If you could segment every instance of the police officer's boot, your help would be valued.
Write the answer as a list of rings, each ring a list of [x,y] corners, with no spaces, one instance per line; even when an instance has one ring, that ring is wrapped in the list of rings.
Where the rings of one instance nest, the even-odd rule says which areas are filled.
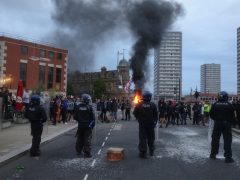
[[[140,152],[139,155],[140,158],[146,159],[147,157],[147,156],[146,152]]]
[[[232,158],[225,158],[225,163],[233,163],[234,161],[234,159]]]
[[[210,154],[209,158],[212,159],[216,160],[214,159],[216,159],[216,155]]]
[[[154,151],[152,150],[150,150],[149,153],[150,156],[154,156]]]

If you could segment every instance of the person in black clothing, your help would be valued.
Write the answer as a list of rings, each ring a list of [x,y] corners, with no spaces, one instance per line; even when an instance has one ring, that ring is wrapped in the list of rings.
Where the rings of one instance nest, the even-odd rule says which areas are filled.
[[[199,119],[201,115],[201,107],[198,102],[195,102],[195,103],[192,108],[193,114],[193,125],[197,124],[198,126],[199,124]]]
[[[174,109],[172,103],[172,101],[169,101],[167,105],[167,111],[166,115],[167,113],[166,117],[167,121],[166,128],[172,121],[173,117],[173,113]]]
[[[106,116],[107,110],[107,105],[106,101],[105,101],[102,99],[101,98],[100,104],[101,112],[100,117],[102,122],[107,122],[108,121],[107,118],[107,114]]]
[[[113,120],[115,120],[116,122],[117,118],[118,104],[116,99],[115,97],[112,101],[111,107],[112,111],[112,114]]]
[[[187,115],[190,120],[192,120],[191,115],[191,104],[189,102],[187,105]]]
[[[123,99],[121,103],[121,109],[120,107],[122,114],[122,119],[120,120],[124,120],[124,115],[125,107],[125,103]]]
[[[216,159],[216,155],[218,154],[219,146],[219,142],[221,135],[222,134],[223,134],[224,144],[224,151],[225,161],[226,163],[230,163],[234,162],[233,158],[232,157],[232,151],[231,147],[232,141],[232,135],[231,126],[234,119],[234,109],[232,105],[228,101],[228,94],[223,91],[219,93],[218,97],[218,101],[213,104],[210,111],[210,116],[214,121],[214,126],[212,136],[211,151],[210,158],[212,159]]]
[[[53,126],[54,125],[56,125],[57,119],[58,104],[57,103],[58,97],[56,96],[50,105],[51,117]]]
[[[32,145],[30,151],[30,156],[32,157],[36,157],[40,156],[40,147],[41,137],[43,129],[43,123],[46,122],[47,118],[47,117],[46,113],[44,109],[40,104],[40,98],[38,95],[34,95],[31,97],[30,104],[26,110],[25,112],[26,117],[28,118],[31,123],[31,129],[32,141]]]
[[[187,110],[185,104],[182,102],[181,102],[179,107],[179,111],[181,120],[181,125],[184,125],[182,124],[186,125],[187,123],[186,124]]]
[[[154,144],[155,136],[154,129],[156,125],[158,117],[157,107],[154,103],[150,102],[151,100],[152,95],[151,93],[147,91],[148,92],[144,92],[142,97],[143,101],[138,104],[135,108],[133,113],[137,120],[138,120],[139,126],[139,143],[138,147],[140,152],[139,155],[140,158],[147,158],[147,147],[148,145],[150,157],[154,155],[154,148],[155,150]]]
[[[95,117],[93,109],[91,105],[90,104],[91,100],[91,96],[87,94],[83,94],[82,97],[82,102],[76,106],[74,116],[74,118],[77,122],[78,120],[78,128],[77,133],[76,150],[78,155],[81,155],[82,151],[84,152],[84,157],[88,158],[92,157],[91,154],[91,148],[92,130],[95,125]]]
[[[126,121],[130,121],[130,115],[131,105],[128,99],[125,105],[125,119]]]
[[[164,123],[165,125],[166,123],[166,128],[167,126],[167,119],[166,121],[167,115],[167,106],[164,100],[162,99],[160,99],[158,103],[159,118],[160,124],[160,128],[162,128]]]

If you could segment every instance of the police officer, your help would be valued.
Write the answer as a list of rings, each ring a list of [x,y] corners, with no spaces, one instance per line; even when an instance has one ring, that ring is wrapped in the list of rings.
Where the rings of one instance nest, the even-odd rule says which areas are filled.
[[[139,155],[140,158],[147,158],[147,147],[148,145],[150,157],[154,155],[154,143],[155,137],[154,128],[156,125],[158,117],[157,107],[154,103],[150,102],[151,100],[152,94],[147,91],[143,93],[142,98],[143,101],[138,104],[135,108],[133,113],[139,123],[139,143],[138,147],[140,152]]]
[[[234,162],[233,158],[232,157],[232,148],[231,150],[232,137],[231,126],[234,119],[234,109],[232,105],[228,101],[228,94],[223,91],[219,93],[218,97],[218,101],[213,104],[210,111],[210,116],[214,121],[214,126],[212,136],[211,151],[210,158],[212,159],[216,159],[216,155],[218,154],[220,135],[223,134],[224,144],[224,151],[225,161],[226,163],[230,163]]]
[[[30,156],[33,157],[39,157],[40,155],[40,147],[41,137],[43,129],[43,123],[46,122],[47,118],[47,117],[46,113],[44,109],[40,104],[40,97],[37,95],[33,95],[31,98],[30,103],[25,113],[26,117],[28,118],[31,123],[31,129],[32,141],[32,145],[30,151]]]
[[[95,124],[95,117],[92,106],[90,105],[91,101],[91,96],[87,94],[83,94],[81,97],[82,101],[81,103],[77,105],[75,109],[74,118],[78,123],[77,139],[76,144],[76,150],[78,155],[82,155],[81,154],[83,150],[84,156],[84,157],[88,158],[92,157],[91,154],[91,144],[92,134],[92,130]]]

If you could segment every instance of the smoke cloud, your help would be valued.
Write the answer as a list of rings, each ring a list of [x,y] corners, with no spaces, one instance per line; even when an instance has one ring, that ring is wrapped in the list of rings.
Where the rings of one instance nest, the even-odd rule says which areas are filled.
[[[147,58],[149,50],[159,45],[161,41],[163,33],[170,27],[178,16],[182,11],[181,5],[177,3],[160,0],[53,0],[55,5],[55,10],[52,16],[57,25],[58,29],[55,33],[55,40],[60,46],[69,49],[69,66],[70,70],[83,70],[87,67],[93,66],[95,58],[94,56],[95,50],[101,46],[102,42],[112,36],[116,33],[121,34],[121,30],[123,26],[128,28],[136,38],[136,42],[133,46],[132,58],[130,60],[130,66],[133,73],[132,78],[134,82],[141,81],[139,84],[143,84],[146,79],[148,66]]]
[[[119,5],[121,5],[121,2],[112,2],[112,0],[57,0],[53,0],[55,5],[55,10],[52,16],[58,28],[54,36],[56,43],[62,47],[69,49],[69,70],[85,70],[86,68],[94,66],[94,55],[96,48],[101,47],[102,41],[104,41],[105,37],[110,36],[123,21],[121,9]]]
[[[129,21],[131,29],[135,34],[137,36],[137,40],[133,47],[133,55],[130,61],[130,66],[133,72],[132,79],[137,87],[138,88],[142,89],[148,73],[148,66],[147,57],[150,49],[154,48],[160,45],[161,40],[164,32],[170,28],[176,18],[182,13],[182,9],[180,4],[174,2],[160,1],[148,0],[150,1],[145,1],[138,3],[136,3],[128,9],[127,14]]]

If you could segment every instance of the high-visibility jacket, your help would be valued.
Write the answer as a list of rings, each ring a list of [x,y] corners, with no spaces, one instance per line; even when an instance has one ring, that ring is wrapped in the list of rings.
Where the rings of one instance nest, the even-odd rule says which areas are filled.
[[[205,112],[209,113],[210,111],[210,105],[206,104],[204,104],[204,112]]]

